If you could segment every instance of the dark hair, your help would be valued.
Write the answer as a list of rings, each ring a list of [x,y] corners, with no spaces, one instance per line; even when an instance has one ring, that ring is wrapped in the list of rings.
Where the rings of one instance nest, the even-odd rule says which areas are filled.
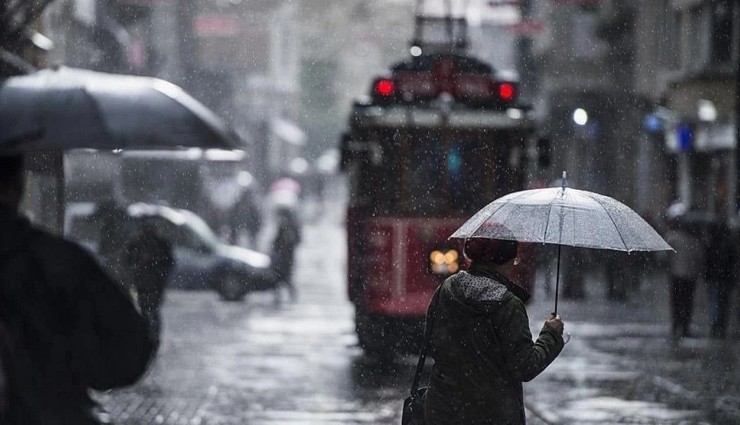
[[[24,159],[22,155],[4,155],[0,154],[0,185],[6,186],[11,184],[15,185],[19,182],[22,175],[24,164]]]
[[[465,241],[464,253],[472,262],[491,263],[498,265],[504,264],[516,257],[518,249],[518,242],[511,240],[492,239],[482,238],[472,238]]]

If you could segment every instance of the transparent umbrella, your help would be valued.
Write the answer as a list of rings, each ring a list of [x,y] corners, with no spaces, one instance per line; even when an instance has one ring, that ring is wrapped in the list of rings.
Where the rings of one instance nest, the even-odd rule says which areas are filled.
[[[560,252],[563,245],[569,246],[624,251],[653,251],[672,250],[671,246],[643,219],[632,209],[613,198],[588,191],[573,189],[566,186],[566,175],[564,171],[562,187],[528,190],[512,193],[495,200],[476,213],[449,237],[458,239],[481,238],[515,240],[519,241],[558,245],[558,261],[555,297],[555,314],[557,311],[560,267]]]

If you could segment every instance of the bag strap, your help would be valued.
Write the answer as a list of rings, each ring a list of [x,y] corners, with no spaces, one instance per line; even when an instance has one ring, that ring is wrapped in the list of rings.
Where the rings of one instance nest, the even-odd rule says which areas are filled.
[[[436,315],[440,302],[441,296],[438,288],[436,294],[435,292],[436,299],[433,304],[428,317],[428,325],[425,333],[424,342],[419,357],[416,370],[411,389],[411,396],[414,397],[418,389],[424,367],[425,361],[428,351],[431,337],[435,323]]]

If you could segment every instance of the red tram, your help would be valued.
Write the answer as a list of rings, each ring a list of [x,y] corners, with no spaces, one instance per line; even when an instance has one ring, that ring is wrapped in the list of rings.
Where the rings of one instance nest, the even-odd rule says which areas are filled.
[[[425,313],[433,292],[443,279],[459,270],[464,260],[460,245],[448,240],[449,235],[476,211],[496,198],[513,191],[524,189],[526,184],[527,150],[535,129],[531,111],[518,103],[518,82],[500,77],[488,64],[464,53],[454,43],[446,48],[425,49],[423,45],[412,47],[412,57],[393,66],[389,75],[374,80],[368,99],[354,103],[349,119],[349,127],[341,142],[342,166],[349,180],[349,202],[347,216],[349,298],[356,308],[356,329],[361,347],[368,353],[388,354],[416,349],[422,330]],[[522,275],[518,281],[525,286],[531,286],[533,275]],[[520,251],[520,258],[533,260],[533,256]],[[451,25],[448,17],[442,24]]]

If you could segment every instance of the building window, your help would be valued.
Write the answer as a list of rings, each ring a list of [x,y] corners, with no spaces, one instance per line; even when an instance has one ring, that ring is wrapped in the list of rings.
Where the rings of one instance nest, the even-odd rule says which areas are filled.
[[[684,15],[685,23],[684,41],[683,45],[685,49],[683,52],[683,69],[694,71],[704,68],[708,63],[710,49],[711,17],[707,7],[696,7],[691,9]]]
[[[710,42],[711,46],[710,53],[710,62],[713,64],[728,64],[732,62],[733,48],[733,26],[735,11],[735,0],[717,0],[712,2],[711,8],[713,24],[711,27]]]

